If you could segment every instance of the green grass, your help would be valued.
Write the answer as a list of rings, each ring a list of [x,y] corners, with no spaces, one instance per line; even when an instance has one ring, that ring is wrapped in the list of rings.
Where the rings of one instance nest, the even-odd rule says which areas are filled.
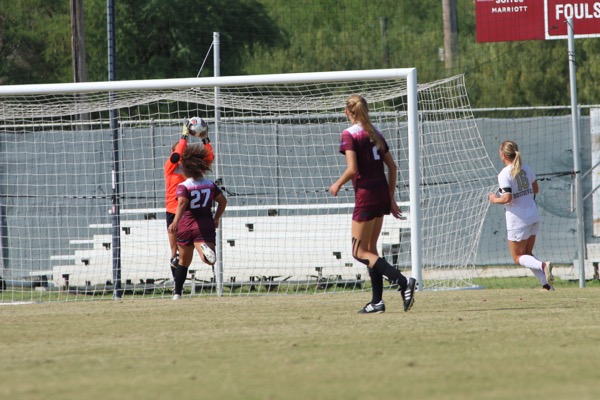
[[[454,291],[417,293],[414,309],[405,314],[401,309],[398,293],[386,292],[387,313],[378,315],[360,315],[355,313],[369,298],[369,293],[349,293],[283,296],[196,297],[174,302],[169,299],[129,299],[121,301],[74,302],[0,306],[0,399],[359,399],[597,399],[597,379],[600,366],[600,286],[591,285],[584,289],[570,287],[547,293],[534,289]]]
[[[224,296],[287,295],[293,294],[306,295],[359,291],[370,292],[370,281],[363,281],[356,285],[352,284],[343,285],[322,283],[306,285],[293,283],[274,285],[269,282],[257,282],[251,289],[249,285],[231,288],[226,286],[224,290]],[[36,303],[109,300],[113,299],[113,289],[99,286],[87,291],[82,290],[76,293],[73,289],[69,292],[62,290],[33,290],[29,288],[20,289],[15,287],[0,293],[0,303],[32,302]],[[533,276],[525,277],[509,277],[475,278],[470,282],[476,287],[488,289],[531,289],[540,287],[539,281]],[[173,287],[156,285],[153,290],[144,288],[141,284],[138,288],[125,290],[123,300],[147,298],[170,298]],[[555,285],[558,289],[575,288],[579,287],[579,282],[557,279]],[[196,292],[195,296],[216,296],[216,288],[210,287]],[[587,280],[586,287],[600,287],[600,280]],[[183,290],[187,295],[191,292],[189,283]]]
[[[476,278],[472,280],[473,285],[482,287],[488,289],[523,289],[530,288],[532,289],[541,287],[539,282],[534,276],[529,276],[525,277],[513,277],[491,278]],[[557,289],[578,288],[579,286],[579,281],[571,280],[563,280],[556,278],[554,285]],[[600,288],[600,280],[587,280],[585,286],[593,288],[593,287]]]

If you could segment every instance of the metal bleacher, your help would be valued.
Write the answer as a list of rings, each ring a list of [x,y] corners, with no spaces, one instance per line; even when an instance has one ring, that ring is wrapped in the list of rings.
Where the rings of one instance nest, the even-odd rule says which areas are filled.
[[[325,215],[230,217],[223,217],[222,222],[221,248],[223,271],[223,282],[227,283],[260,280],[287,280],[300,281],[333,276],[337,279],[355,279],[366,272],[365,267],[352,258],[350,232],[351,214],[327,214]],[[156,217],[144,220],[121,218],[121,280],[125,283],[139,283],[171,280],[168,243],[163,210],[157,210]],[[70,245],[86,247],[67,255],[52,256],[52,260],[69,260],[74,262],[53,266],[51,279],[57,286],[87,286],[109,284],[113,281],[112,240],[110,224],[98,224],[89,226],[100,231],[91,237],[72,240]],[[408,249],[409,235],[409,222],[407,217],[399,220],[386,216],[379,243],[379,251],[392,262],[398,263],[397,256],[403,245]],[[195,256],[190,269],[198,281],[214,281],[213,269],[200,261],[200,257]],[[141,214],[148,210],[137,210]]]

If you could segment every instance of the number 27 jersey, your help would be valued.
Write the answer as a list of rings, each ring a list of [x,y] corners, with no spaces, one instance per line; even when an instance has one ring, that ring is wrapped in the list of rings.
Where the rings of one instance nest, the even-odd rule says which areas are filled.
[[[189,199],[189,203],[187,208],[182,216],[182,220],[191,218],[196,220],[207,217],[212,218],[212,205],[215,197],[222,193],[213,181],[205,178],[199,179],[189,178],[177,186],[176,194],[177,198],[181,197],[185,197]]]

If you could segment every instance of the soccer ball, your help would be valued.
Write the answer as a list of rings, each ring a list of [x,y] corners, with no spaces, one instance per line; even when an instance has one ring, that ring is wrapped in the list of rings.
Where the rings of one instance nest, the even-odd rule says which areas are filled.
[[[188,128],[190,135],[194,136],[195,137],[201,137],[205,135],[208,131],[208,124],[200,117],[194,117],[188,120]]]

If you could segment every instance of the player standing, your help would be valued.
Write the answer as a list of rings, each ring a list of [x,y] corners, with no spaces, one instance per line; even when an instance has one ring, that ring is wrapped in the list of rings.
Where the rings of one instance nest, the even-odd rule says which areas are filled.
[[[345,114],[353,125],[342,132],[339,151],[345,155],[347,166],[341,177],[328,190],[335,197],[343,185],[352,179],[355,195],[355,205],[352,217],[352,253],[354,258],[367,266],[372,285],[372,300],[358,313],[380,313],[385,311],[385,305],[383,301],[383,275],[399,287],[403,300],[404,311],[408,311],[413,306],[416,281],[412,276],[409,280],[377,253],[377,243],[383,223],[383,216],[391,214],[396,218],[400,218],[401,213],[394,199],[394,194],[396,187],[397,167],[389,151],[389,147],[383,137],[372,124],[368,112],[367,100],[358,95],[353,95],[346,102]],[[384,170],[384,164],[388,171],[387,179]]]

